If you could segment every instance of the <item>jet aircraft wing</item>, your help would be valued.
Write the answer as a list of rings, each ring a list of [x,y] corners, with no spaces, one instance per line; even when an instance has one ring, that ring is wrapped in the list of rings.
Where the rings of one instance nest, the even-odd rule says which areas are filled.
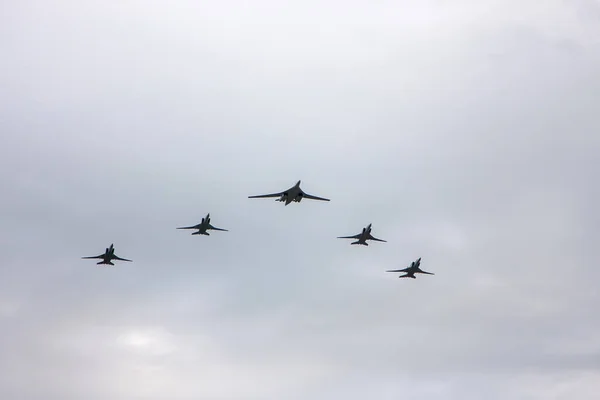
[[[358,234],[357,235],[349,236],[345,236],[339,237],[337,238],[353,239],[360,239],[361,235],[362,234]]]
[[[248,198],[266,198],[275,197],[279,197],[285,192],[277,192],[279,193],[274,193],[270,194],[260,195],[248,196]]]
[[[384,242],[388,242],[385,240],[379,239],[374,237],[369,233],[368,239],[376,241]]]
[[[228,230],[220,228],[217,228],[209,224],[208,228],[213,230],[220,231],[228,231]]]
[[[104,254],[100,254],[102,255],[94,256],[86,257],[82,257],[82,259],[102,259],[104,258]]]
[[[201,225],[202,224],[198,224],[198,225],[186,227],[179,227],[175,229],[199,229]]]
[[[121,258],[113,254],[113,259],[124,261],[127,261],[132,262],[132,260]]]
[[[330,201],[330,199],[323,198],[308,194],[303,192],[303,197],[307,199],[317,200],[326,201]]]
[[[387,272],[406,272],[410,269],[408,268],[404,268],[406,269],[390,270],[385,271]]]

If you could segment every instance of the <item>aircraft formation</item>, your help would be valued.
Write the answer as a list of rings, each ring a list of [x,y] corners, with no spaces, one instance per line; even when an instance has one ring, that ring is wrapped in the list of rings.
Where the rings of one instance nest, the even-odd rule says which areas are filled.
[[[248,198],[275,198],[279,202],[284,202],[286,206],[293,202],[300,202],[303,198],[322,201],[331,201],[329,199],[308,194],[300,188],[301,181],[299,180],[295,185],[285,191],[269,194],[248,196]],[[350,236],[340,236],[339,239],[357,239],[350,245],[361,245],[368,246],[367,240],[382,242],[388,241],[374,237],[371,233],[372,229],[371,222],[367,227],[363,228],[361,233]],[[204,235],[209,236],[208,230],[221,231],[228,231],[227,229],[217,228],[210,223],[210,212],[205,216],[200,223],[192,226],[180,227],[175,229],[188,229],[197,230],[191,235]],[[132,262],[132,260],[122,258],[115,255],[114,246],[112,243],[109,248],[106,248],[104,253],[97,256],[83,257],[81,259],[100,259],[98,265],[103,264],[114,265],[113,260]],[[421,256],[415,261],[413,261],[409,267],[402,269],[385,271],[388,272],[401,272],[406,273],[398,278],[411,278],[416,279],[415,273],[434,275],[434,273],[424,271],[420,269]]]

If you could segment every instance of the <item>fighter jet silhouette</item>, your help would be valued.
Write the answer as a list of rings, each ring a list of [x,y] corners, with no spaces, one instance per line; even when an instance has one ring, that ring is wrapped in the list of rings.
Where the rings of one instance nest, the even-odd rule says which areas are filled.
[[[112,243],[108,249],[107,247],[105,253],[97,256],[83,257],[81,258],[84,259],[99,259],[103,260],[97,263],[98,264],[102,264],[115,265],[110,261],[113,260],[118,260],[131,262],[132,260],[125,259],[119,257],[114,254],[114,247]]]
[[[383,242],[386,242],[386,240],[379,239],[372,236],[371,233],[371,225],[373,224],[369,224],[366,228],[363,228],[362,232],[359,234],[351,236],[347,236],[339,237],[337,238],[352,239],[359,239],[356,241],[351,243],[352,245],[356,244],[368,246],[367,240],[371,240]]]
[[[191,234],[194,235],[200,234],[209,236],[210,234],[206,231],[209,230],[223,231],[227,231],[229,230],[214,227],[210,223],[210,214],[206,214],[208,215],[204,218],[202,218],[201,223],[193,226],[185,227],[180,227],[176,229],[198,229],[197,233],[196,231]]]
[[[330,199],[319,197],[305,193],[300,187],[301,181],[299,180],[294,186],[284,191],[270,194],[260,195],[248,196],[248,198],[270,198],[277,197],[276,201],[285,202],[285,207],[292,202],[300,202],[303,198],[315,200],[326,201],[330,201]]]
[[[394,270],[389,270],[385,272],[404,272],[407,274],[399,276],[399,278],[411,278],[416,279],[415,274],[416,273],[418,273],[434,275],[434,273],[426,272],[420,269],[420,267],[421,257],[417,259],[418,260],[412,262],[410,267],[404,269]]]

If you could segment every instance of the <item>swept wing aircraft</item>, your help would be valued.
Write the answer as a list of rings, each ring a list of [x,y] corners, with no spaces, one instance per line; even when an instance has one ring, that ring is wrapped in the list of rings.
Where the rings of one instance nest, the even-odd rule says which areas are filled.
[[[299,180],[294,186],[282,192],[275,193],[269,194],[252,196],[248,196],[248,198],[272,198],[277,197],[276,201],[285,202],[286,206],[292,202],[300,202],[304,198],[308,199],[326,201],[330,201],[330,199],[315,196],[305,193],[300,187],[301,181]]]
[[[357,239],[357,241],[351,243],[352,245],[356,244],[368,246],[367,240],[371,240],[383,242],[386,242],[386,240],[379,239],[372,236],[371,233],[371,228],[372,224],[370,224],[365,228],[363,228],[362,232],[359,234],[351,236],[345,236],[339,237],[337,238],[352,239]]]
[[[389,270],[385,272],[403,272],[406,274],[404,275],[399,276],[399,278],[411,278],[416,279],[415,273],[419,273],[424,274],[434,275],[434,273],[424,271],[420,269],[421,256],[417,260],[412,262],[410,267],[404,268],[405,269],[393,270]]]
[[[209,236],[208,230],[224,231],[228,231],[228,230],[220,228],[215,227],[210,224],[210,214],[208,213],[206,217],[201,220],[200,224],[194,225],[195,226],[181,227],[175,229],[195,229],[199,230],[197,232],[193,232],[192,235],[195,235],[200,234]]]
[[[84,259],[100,259],[102,260],[96,264],[102,264],[115,265],[110,261],[115,260],[126,261],[131,262],[132,260],[121,258],[115,255],[114,251],[114,247],[112,243],[109,248],[106,248],[105,253],[97,256],[83,257],[81,258]]]

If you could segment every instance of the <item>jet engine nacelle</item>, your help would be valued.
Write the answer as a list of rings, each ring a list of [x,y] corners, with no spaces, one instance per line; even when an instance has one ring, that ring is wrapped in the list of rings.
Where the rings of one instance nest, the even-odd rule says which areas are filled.
[[[302,202],[301,201],[303,197],[302,193],[301,195],[300,193],[294,200],[294,201],[298,202]]]
[[[278,201],[282,202],[286,201],[287,195],[288,194],[284,193],[280,196],[280,198],[275,201]]]

